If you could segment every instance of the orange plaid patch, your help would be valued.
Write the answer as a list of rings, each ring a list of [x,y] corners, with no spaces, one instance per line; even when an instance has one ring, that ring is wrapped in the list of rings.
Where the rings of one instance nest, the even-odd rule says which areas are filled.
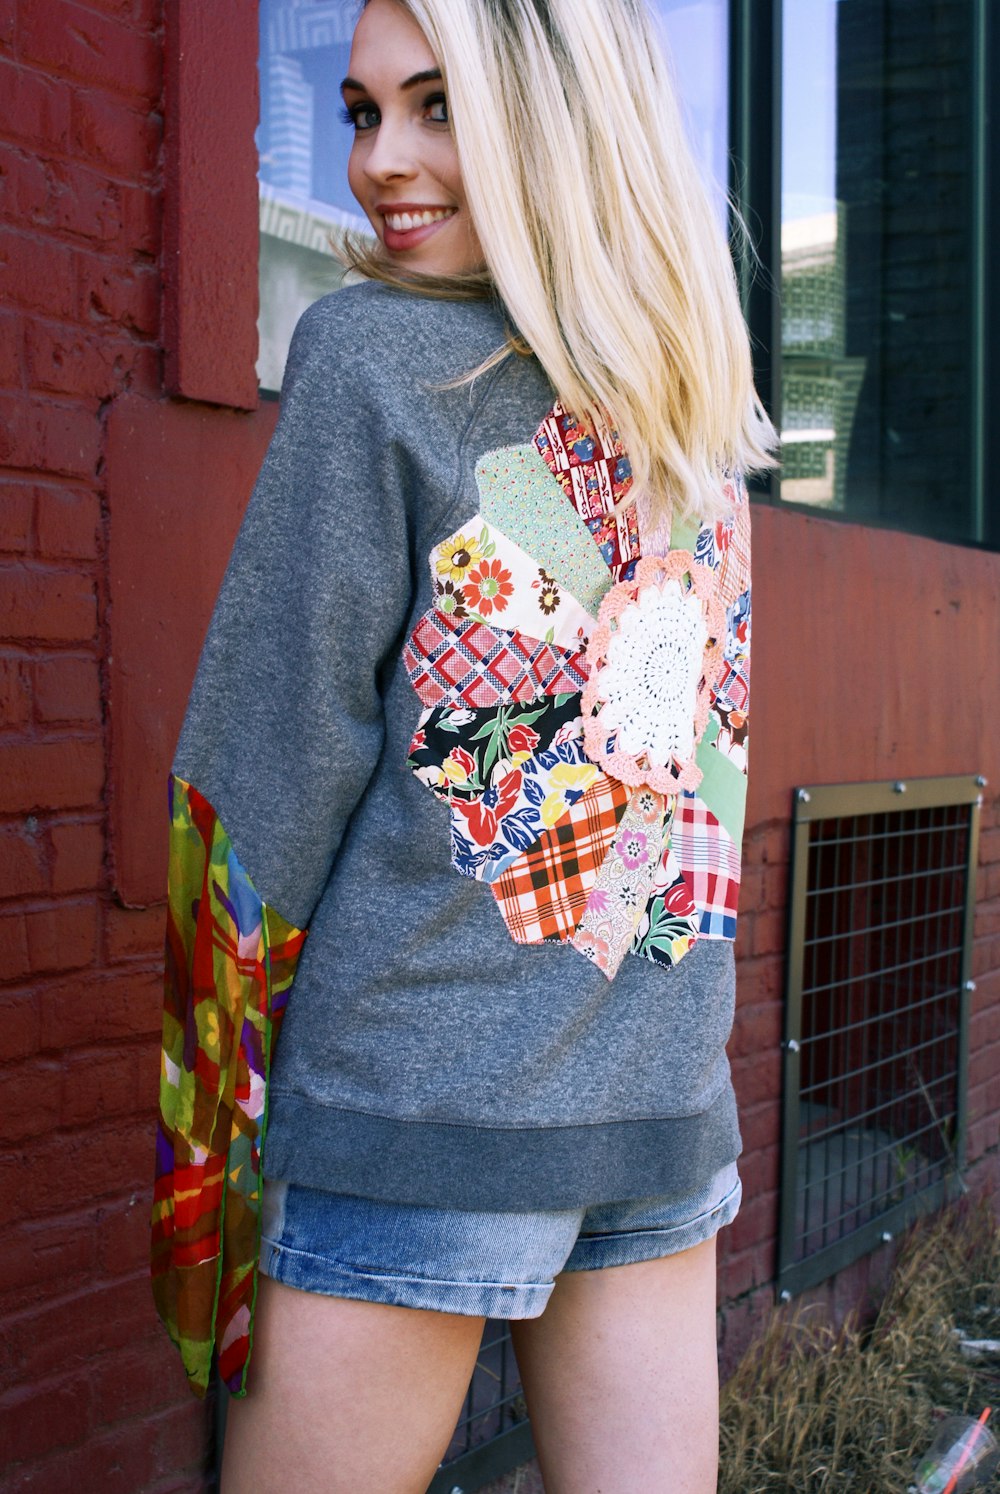
[[[523,944],[568,939],[576,930],[629,799],[629,790],[618,780],[602,775],[552,829],[546,830],[534,847],[510,865],[491,886],[513,940]]]

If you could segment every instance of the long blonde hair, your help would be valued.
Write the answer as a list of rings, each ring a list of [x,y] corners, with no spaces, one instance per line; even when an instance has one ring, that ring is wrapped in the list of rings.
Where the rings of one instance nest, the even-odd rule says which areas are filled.
[[[749,342],[730,251],[686,135],[673,81],[645,0],[398,0],[421,28],[442,70],[464,189],[486,260],[483,273],[455,277],[406,276],[388,266],[379,246],[348,241],[345,256],[361,273],[436,295],[500,295],[517,334],[497,356],[528,347],[540,361],[563,407],[584,418],[612,419],[630,456],[637,493],[645,493],[653,517],[719,518],[729,511],[721,477],[776,466],[777,435],[755,392]]]

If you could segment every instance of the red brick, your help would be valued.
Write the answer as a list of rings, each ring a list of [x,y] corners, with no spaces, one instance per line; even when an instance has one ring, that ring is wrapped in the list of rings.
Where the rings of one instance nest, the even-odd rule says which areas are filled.
[[[979,840],[979,865],[984,866],[1000,863],[1000,827],[982,830]]]
[[[51,165],[26,147],[0,143],[0,211],[9,220],[33,226],[48,227],[51,196]]]
[[[27,658],[3,655],[0,659],[0,720],[7,728],[24,725],[29,721],[31,713],[30,669]]]
[[[139,112],[131,106],[98,90],[75,89],[72,100],[73,141],[76,149],[84,159],[118,176],[137,182],[145,173],[153,173],[157,166],[161,131],[158,117],[145,112]]]
[[[153,1338],[158,1327],[148,1283],[148,1272],[99,1287],[89,1283],[81,1290],[78,1281],[67,1282],[73,1291],[8,1316],[3,1328],[15,1370],[23,1384],[59,1371],[72,1372],[82,1363],[93,1376],[98,1357]]]
[[[763,1004],[737,1005],[732,1036],[728,1045],[728,1051],[733,1059],[747,1055],[758,1057],[780,1049],[783,1031],[783,1010],[781,1002],[774,1001]]]
[[[48,875],[43,845],[38,837],[20,829],[6,827],[0,830],[0,897],[19,897],[48,890]]]
[[[743,1198],[748,1202],[763,1193],[778,1191],[780,1180],[780,1154],[776,1148],[742,1156],[739,1161],[739,1171],[743,1188]]]
[[[768,1284],[773,1280],[774,1270],[773,1260],[774,1256],[773,1247],[769,1245],[756,1245],[748,1249],[729,1255],[720,1263],[720,1291],[724,1300],[738,1298],[758,1287]]]
[[[2,312],[0,316],[0,387],[11,388],[20,388],[23,384],[22,351],[23,336],[20,316],[12,312]],[[5,515],[4,529],[7,526]]]
[[[129,1416],[147,1415],[163,1404],[164,1390],[161,1366],[146,1349],[126,1350],[112,1355],[105,1355],[95,1364],[94,1383],[95,1424],[99,1425]]]
[[[135,1422],[110,1429],[99,1437],[89,1436],[82,1446],[64,1450],[55,1457],[32,1463],[24,1472],[24,1484],[11,1484],[11,1494],[19,1487],[34,1494],[38,1491],[98,1491],[102,1494],[135,1494],[138,1489],[156,1494],[150,1481],[155,1474],[154,1451],[146,1426]]]
[[[31,972],[24,915],[19,911],[0,911],[0,979],[10,982],[17,980]]]
[[[50,985],[39,991],[43,1040],[48,1045],[59,1048],[106,1042],[119,1037],[159,1037],[162,1025],[163,975],[160,967],[147,971],[133,969],[108,978],[90,979],[82,993],[78,981]]]
[[[755,960],[748,957],[737,959],[737,995],[740,1006],[756,1005],[780,997],[783,989],[783,965],[781,959],[773,956]]]
[[[0,812],[22,812],[99,807],[104,779],[104,755],[100,738],[76,738],[67,740],[24,744],[0,742]]]
[[[92,1232],[96,1249],[98,1267],[109,1277],[146,1268],[149,1248],[149,1228],[151,1204],[151,1187],[141,1192],[137,1191],[102,1206],[97,1212]]]
[[[97,626],[96,598],[93,579],[81,573],[18,563],[0,566],[0,596],[3,600],[2,628],[6,637],[51,642],[91,642]]]
[[[984,866],[980,866],[978,870],[976,890],[978,914],[978,905],[1000,898],[1000,863],[995,862]]]
[[[1000,898],[995,897],[990,902],[978,900],[975,911],[975,934],[979,937],[992,936],[1000,933]]]
[[[746,1108],[740,1112],[739,1120],[744,1152],[748,1156],[760,1150],[779,1147],[781,1133],[781,1108],[779,1103],[764,1103]]]
[[[145,1425],[154,1441],[156,1470],[162,1472],[191,1468],[198,1470],[206,1465],[211,1434],[211,1423],[206,1404],[196,1401],[189,1393],[186,1400],[173,1407],[155,1420],[147,1420]]]
[[[36,519],[38,554],[51,559],[96,559],[99,552],[100,502],[93,491],[55,487],[39,487],[36,491]]]
[[[45,4],[22,6],[19,19],[18,43],[21,58],[42,64],[44,70],[96,84],[118,94],[135,95],[154,100],[160,95],[160,55],[155,39],[66,0],[46,0]]]
[[[77,288],[74,250],[69,246],[0,225],[0,302],[36,310],[58,317],[70,317],[76,314],[79,297]]]
[[[72,1215],[64,1219],[20,1224],[5,1232],[4,1251],[4,1267],[0,1284],[3,1301],[9,1300],[10,1308],[21,1310],[53,1295],[65,1295],[68,1283],[87,1279],[94,1271],[96,1254],[94,1217],[96,1210],[86,1215]]]
[[[157,1101],[159,1057],[150,1046],[146,1048],[129,1046],[106,1052],[82,1051],[66,1057],[62,1065],[61,1083],[54,1086],[62,1092],[58,1108],[61,1124],[66,1127],[90,1124],[94,1121],[127,1114],[151,1114]]]
[[[5,1222],[65,1213],[118,1194],[130,1185],[140,1193],[148,1187],[153,1165],[151,1122],[146,1115],[138,1115],[98,1124],[78,1132],[62,1132],[28,1143],[19,1150],[0,1159],[0,1179],[5,1206]]]
[[[145,368],[151,353],[149,348],[126,336],[108,335],[108,329],[93,330],[62,324],[33,321],[28,324],[25,337],[26,381],[31,389],[104,398],[125,388],[133,368]]]
[[[58,1066],[50,1061],[34,1060],[0,1068],[0,1141],[19,1142],[49,1133],[58,1123],[60,1108],[60,1076]]]
[[[0,0],[0,47],[9,48],[13,45],[15,29],[17,0]]]
[[[71,89],[64,81],[7,60],[0,60],[0,130],[5,138],[66,150],[70,140]]]
[[[30,1461],[64,1447],[71,1448],[85,1441],[89,1427],[90,1413],[90,1381],[86,1370],[54,1381],[29,1384],[0,1399],[0,1447],[11,1464]]]
[[[0,393],[0,460],[11,467],[76,476],[93,476],[100,454],[100,429],[96,402],[89,406],[84,402],[66,404],[47,399]]]
[[[112,904],[105,909],[105,956],[110,963],[141,956],[157,961],[161,958],[164,946],[166,922],[165,904],[159,904],[147,909],[136,910],[124,909]]]
[[[98,727],[102,720],[99,663],[94,656],[61,656],[41,659],[35,665],[35,702],[37,719],[44,724],[84,722]]]
[[[34,511],[34,494],[31,488],[24,485],[4,484],[0,490],[0,551],[11,553],[23,553],[31,549]]]
[[[778,1226],[778,1193],[761,1193],[751,1198],[744,1198],[736,1218],[728,1228],[729,1244],[734,1253],[758,1245],[766,1245],[776,1238]]]
[[[757,914],[754,918],[751,939],[751,951],[754,958],[783,951],[785,947],[787,936],[787,918],[784,910]]]
[[[780,1099],[782,1087],[782,1056],[780,1052],[771,1052],[764,1054],[742,1056],[734,1061],[732,1067],[733,1082],[740,1107],[764,1100]]]
[[[160,267],[151,265],[124,265],[79,249],[77,253],[77,317],[87,326],[112,324],[117,331],[125,329],[151,338],[159,332],[161,297]]]
[[[97,953],[97,901],[63,903],[54,907],[28,911],[24,915],[31,971],[40,973],[78,969],[93,964]]]
[[[0,994],[0,1062],[7,1062],[29,1056],[37,1052],[40,1044],[40,1007],[37,995],[34,991]]]
[[[103,879],[104,838],[101,823],[58,823],[51,828],[50,837],[52,851],[51,872],[51,888],[54,893],[61,893],[98,889]]]

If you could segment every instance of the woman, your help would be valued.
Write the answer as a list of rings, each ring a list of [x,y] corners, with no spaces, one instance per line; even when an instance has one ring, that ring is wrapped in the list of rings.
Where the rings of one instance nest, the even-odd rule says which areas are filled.
[[[732,266],[685,142],[669,79],[641,0],[367,0],[357,27],[342,98],[354,138],[348,178],[379,242],[353,255],[366,280],[311,306],[292,338],[279,421],[219,596],[174,764],[163,1117],[154,1227],[154,1290],[195,1385],[204,1387],[214,1341],[223,1378],[240,1395],[253,1342],[249,1397],[232,1406],[224,1466],[225,1490],[423,1491],[450,1442],[487,1316],[509,1318],[548,1494],[716,1487],[715,1233],[739,1208],[739,1133],[724,1046],[732,1020],[735,905],[745,784],[749,627],[749,518],[742,473],[770,465],[774,433],[756,398]]]

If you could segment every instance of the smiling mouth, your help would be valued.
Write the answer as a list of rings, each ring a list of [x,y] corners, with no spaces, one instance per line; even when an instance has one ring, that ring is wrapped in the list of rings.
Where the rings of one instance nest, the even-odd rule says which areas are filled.
[[[453,207],[437,209],[429,209],[419,212],[384,213],[383,216],[387,227],[395,233],[406,233],[444,220],[453,216],[458,210]]]

